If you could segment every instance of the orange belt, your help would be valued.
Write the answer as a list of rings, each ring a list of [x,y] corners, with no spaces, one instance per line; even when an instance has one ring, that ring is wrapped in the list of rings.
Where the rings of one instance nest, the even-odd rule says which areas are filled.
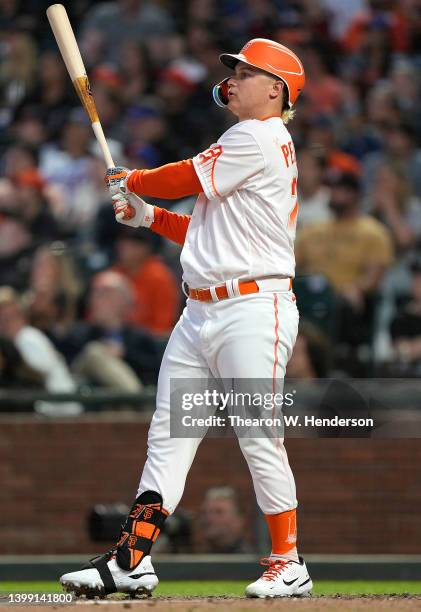
[[[204,302],[214,301],[210,288],[197,288],[199,289],[188,288],[188,297],[192,299]],[[253,281],[241,281],[238,283],[239,295],[245,295],[259,292],[259,286],[256,281],[252,280]],[[226,285],[225,284],[214,287],[214,290],[219,301],[220,300],[228,299],[230,297],[237,297],[235,296],[229,295]],[[292,279],[289,279],[289,289],[292,289]]]

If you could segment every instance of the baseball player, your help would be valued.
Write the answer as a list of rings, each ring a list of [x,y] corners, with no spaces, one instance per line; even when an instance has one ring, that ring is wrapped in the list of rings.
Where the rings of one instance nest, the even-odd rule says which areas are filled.
[[[167,516],[174,511],[182,495],[186,478],[201,439],[170,437],[170,380],[204,378],[210,375],[222,379],[269,379],[281,385],[297,335],[298,313],[291,287],[295,268],[294,243],[297,214],[297,170],[294,146],[285,124],[291,117],[293,105],[304,86],[304,69],[298,57],[286,47],[267,39],[252,39],[236,54],[222,54],[219,59],[234,72],[214,88],[213,96],[217,104],[228,108],[239,120],[217,142],[193,158],[150,170],[129,170],[121,167],[107,171],[106,182],[113,198],[117,221],[135,227],[146,227],[182,245],[181,261],[187,304],[169,340],[160,369],[155,410],[148,436],[148,453],[135,501],[115,547],[106,554],[94,559],[81,571],[66,574],[60,579],[66,589],[79,594],[102,595],[114,592],[149,593],[159,584],[151,562],[150,552]],[[266,519],[272,542],[271,555],[262,562],[266,567],[262,577],[246,587],[246,596],[253,597],[304,595],[312,589],[312,582],[302,558],[298,556],[296,546],[296,494],[294,481],[282,439],[269,437],[254,438],[240,437],[239,444],[250,470],[258,503]],[[198,193],[193,215],[179,215],[146,203],[139,196],[179,198]]]

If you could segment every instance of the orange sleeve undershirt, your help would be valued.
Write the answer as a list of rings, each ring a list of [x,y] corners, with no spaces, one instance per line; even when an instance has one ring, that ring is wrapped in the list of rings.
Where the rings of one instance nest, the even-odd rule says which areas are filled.
[[[192,159],[177,162],[164,165],[155,169],[134,170],[130,175],[127,181],[127,186],[128,190],[142,196],[156,197],[167,199],[175,199],[192,195],[197,194],[203,191],[200,181],[194,168]]]
[[[170,240],[182,245],[184,244],[187,231],[190,222],[191,216],[178,214],[158,207],[154,207],[154,220],[150,227],[150,229]]]

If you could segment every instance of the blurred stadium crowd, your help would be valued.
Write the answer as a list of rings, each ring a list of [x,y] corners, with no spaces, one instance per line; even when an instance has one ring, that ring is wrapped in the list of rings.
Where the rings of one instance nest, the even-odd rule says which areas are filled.
[[[421,113],[419,104],[421,57],[421,1],[413,0],[192,0],[181,3],[168,0],[65,1],[78,39],[105,132],[116,163],[133,168],[149,168],[190,157],[209,146],[232,124],[232,117],[213,103],[211,89],[228,74],[217,58],[222,51],[237,52],[250,37],[268,37],[293,48],[305,64],[307,83],[289,127],[296,145],[299,171],[299,218],[296,246],[298,275],[294,285],[301,314],[300,336],[288,372],[291,377],[354,376],[418,376],[421,366]],[[44,11],[50,3],[43,0],[2,0],[0,12],[0,388],[29,386],[70,392],[82,384],[135,391],[156,380],[163,348],[183,305],[177,247],[145,231],[131,231],[117,225],[103,181],[104,164],[52,36]],[[190,213],[194,199],[157,201],[160,206]]]

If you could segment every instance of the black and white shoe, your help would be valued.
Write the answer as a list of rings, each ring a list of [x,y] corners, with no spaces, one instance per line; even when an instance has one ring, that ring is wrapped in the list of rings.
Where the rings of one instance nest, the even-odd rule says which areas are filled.
[[[261,578],[247,586],[245,593],[247,597],[255,597],[259,598],[274,597],[304,596],[309,594],[313,586],[312,581],[308,573],[304,560],[300,557],[298,562],[267,558],[268,559],[262,559],[261,564],[267,566]]]
[[[109,594],[117,592],[129,594],[133,597],[140,596],[150,596],[159,582],[153,567],[150,556],[145,556],[135,569],[129,570],[123,570],[118,566],[114,555],[106,554],[92,560],[89,565],[79,571],[67,573],[60,577],[60,581],[66,591],[71,592],[78,596],[84,595],[88,598],[99,597],[104,597]]]

